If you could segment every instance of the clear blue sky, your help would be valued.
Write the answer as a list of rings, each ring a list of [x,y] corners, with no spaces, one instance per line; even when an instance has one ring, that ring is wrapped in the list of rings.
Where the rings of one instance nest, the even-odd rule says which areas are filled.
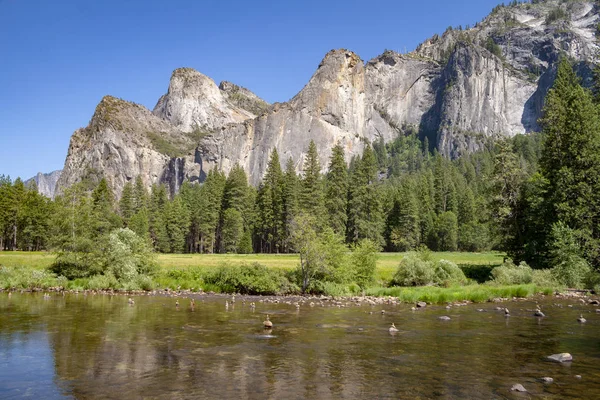
[[[248,88],[269,102],[286,101],[298,92],[308,80],[327,51],[336,48],[349,48],[366,61],[389,49],[401,52],[413,50],[418,43],[449,26],[472,25],[486,16],[499,0],[346,1],[310,0],[243,1],[67,0],[0,0],[0,174],[29,178],[39,171],[49,172],[63,167],[70,136],[75,129],[86,126],[97,104],[104,95],[109,94],[153,108],[159,96],[166,92],[172,70],[183,66],[195,68],[217,82],[228,80]]]

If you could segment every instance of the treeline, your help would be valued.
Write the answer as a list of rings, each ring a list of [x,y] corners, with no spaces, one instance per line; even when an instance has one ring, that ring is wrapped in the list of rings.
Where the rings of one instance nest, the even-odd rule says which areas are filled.
[[[294,220],[301,214],[311,215],[317,223],[317,232],[328,227],[347,244],[356,244],[362,239],[369,239],[387,251],[406,251],[424,246],[437,251],[479,251],[495,248],[501,243],[495,210],[507,205],[495,202],[492,192],[497,184],[494,175],[507,151],[521,172],[528,174],[535,170],[540,149],[538,136],[519,136],[506,143],[493,146],[455,161],[451,161],[434,152],[430,153],[428,143],[420,141],[415,129],[404,127],[395,140],[387,144],[380,140],[366,146],[362,156],[353,158],[347,164],[343,147],[335,145],[323,175],[316,144],[310,144],[299,176],[291,158],[285,162],[284,168],[276,150],[272,150],[264,178],[257,188],[250,186],[245,172],[238,164],[226,175],[216,169],[211,171],[202,185],[185,183],[178,194],[170,199],[165,185],[154,185],[149,193],[139,177],[125,185],[120,200],[116,201],[105,178],[92,188],[85,182],[72,186],[52,202],[38,194],[35,187],[26,187],[18,178],[14,183],[4,177],[0,184],[0,242],[4,249],[36,250],[51,249],[88,252],[100,238],[116,228],[127,227],[149,241],[157,251],[167,253],[210,253],[295,252],[292,242]]]

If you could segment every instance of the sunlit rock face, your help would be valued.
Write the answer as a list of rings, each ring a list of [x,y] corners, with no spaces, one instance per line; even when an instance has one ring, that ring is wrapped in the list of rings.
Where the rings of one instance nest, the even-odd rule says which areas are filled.
[[[55,193],[56,185],[60,177],[62,170],[58,170],[48,173],[38,173],[36,176],[25,181],[25,185],[30,186],[34,181],[36,186],[39,193],[51,199],[54,199]]]
[[[554,81],[556,66],[561,54],[566,54],[573,60],[584,85],[590,86],[598,48],[596,29],[599,22],[598,7],[594,2],[565,2],[548,0],[540,3],[498,8],[474,27],[448,30],[425,41],[414,52],[403,54],[387,51],[365,63],[357,54],[345,49],[333,50],[326,54],[306,86],[288,102],[270,105],[248,90],[229,82],[223,82],[218,86],[208,77],[190,68],[180,68],[173,72],[166,94],[161,97],[152,112],[141,106],[106,96],[99,105],[89,126],[74,132],[57,191],[88,178],[107,177],[118,196],[127,181],[140,175],[146,184],[166,183],[174,195],[185,180],[202,181],[210,169],[216,167],[227,173],[237,162],[246,170],[253,184],[257,184],[264,174],[272,149],[278,150],[283,165],[290,157],[299,172],[311,139],[318,146],[321,165],[325,168],[333,146],[341,142],[348,158],[361,154],[366,143],[381,139],[391,141],[407,126],[412,126],[445,156],[454,157],[477,150],[493,139],[537,131],[545,96]]]

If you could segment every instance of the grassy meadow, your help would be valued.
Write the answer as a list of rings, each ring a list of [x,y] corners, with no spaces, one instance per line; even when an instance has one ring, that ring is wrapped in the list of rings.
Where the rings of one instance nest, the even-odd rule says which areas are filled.
[[[160,270],[153,283],[155,288],[176,288],[196,290],[201,288],[206,291],[213,290],[219,292],[223,289],[209,284],[205,281],[206,274],[216,270],[222,266],[238,266],[243,264],[260,263],[269,269],[285,271],[295,268],[299,261],[298,254],[251,254],[247,255],[225,254],[159,254],[157,257]],[[401,260],[408,253],[380,253],[375,277],[376,281],[375,286],[366,289],[365,294],[375,296],[394,296],[405,302],[424,301],[435,303],[466,300],[477,301],[485,301],[498,297],[526,297],[540,292],[551,293],[552,289],[531,284],[507,286],[470,284],[466,286],[452,287],[385,287],[385,282],[389,282]],[[0,266],[4,267],[4,282],[0,282],[0,288],[5,287],[21,288],[34,287],[45,288],[59,285],[69,289],[81,290],[102,288],[102,283],[93,283],[95,278],[85,278],[68,281],[63,277],[57,277],[45,271],[54,261],[54,254],[45,252],[0,252]],[[489,268],[502,264],[504,254],[495,252],[479,253],[435,252],[430,254],[433,260],[445,259],[467,268],[471,266],[478,268],[482,266]],[[340,295],[348,295],[359,294],[355,290],[338,292],[334,287],[331,292]]]
[[[239,265],[247,263],[259,263],[271,268],[294,269],[299,264],[299,256],[295,254],[158,254],[157,259],[162,271],[183,270],[193,267],[207,268],[220,266],[224,264],[231,265]],[[14,252],[0,251],[0,265],[11,267],[27,267],[37,269],[44,269],[51,265],[55,257],[53,253],[45,252]],[[445,259],[460,265],[486,265],[493,266],[502,264],[504,254],[499,252],[474,253],[460,252],[434,252],[430,254],[433,260]],[[380,253],[377,264],[377,279],[390,280],[401,259],[408,253]]]

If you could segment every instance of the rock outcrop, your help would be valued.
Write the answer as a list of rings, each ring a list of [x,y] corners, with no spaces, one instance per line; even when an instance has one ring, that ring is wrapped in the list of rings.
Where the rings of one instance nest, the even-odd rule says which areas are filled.
[[[247,109],[254,109],[260,99],[247,90],[238,87],[236,91],[229,85],[223,85],[229,90],[220,90],[212,79],[190,68],[179,68],[173,72],[167,93],[161,97],[153,110],[153,114],[169,122],[174,126],[184,132],[190,132],[197,130],[204,132],[209,132],[226,124],[242,122],[257,116]],[[229,101],[231,97],[235,101]]]
[[[322,165],[326,166],[331,147],[338,143],[343,144],[348,158],[361,153],[366,143],[381,139],[389,142],[409,126],[419,130],[420,136],[449,158],[477,150],[495,138],[536,131],[545,96],[553,82],[560,54],[565,54],[574,60],[585,85],[589,85],[599,48],[596,38],[600,7],[593,1],[569,2],[546,0],[538,3],[496,7],[490,15],[472,28],[448,29],[443,35],[430,38],[408,55],[387,51],[365,63],[353,52],[342,49],[329,52],[304,88],[288,102],[269,105],[248,90],[228,82],[217,85],[209,78],[188,67],[173,71],[167,94],[163,95],[152,112],[142,107],[108,97],[101,102],[88,127],[74,132],[63,174],[58,184],[59,190],[92,175],[107,175],[118,195],[125,182],[140,174],[147,184],[166,182],[175,194],[183,180],[202,180],[209,169],[216,166],[227,173],[236,162],[242,165],[255,185],[262,179],[271,150],[277,148],[283,164],[290,157],[299,172],[309,141],[314,140],[318,147]],[[117,109],[114,113],[106,113],[107,106]]]
[[[155,116],[148,110],[142,106],[106,95],[96,108],[95,112],[88,126],[78,130],[72,136],[64,168],[57,185],[57,194],[61,193],[65,188],[80,182],[88,182],[90,186],[96,184],[103,176],[107,177],[116,196],[119,197],[126,182],[134,179],[139,175],[149,189],[152,184],[162,182],[168,184],[172,192],[176,192],[184,177],[191,180],[199,178],[200,168],[194,169],[195,140],[188,134],[182,132],[167,122]]]
[[[62,170],[58,170],[48,173],[38,173],[35,177],[28,179],[25,183],[27,186],[31,184],[31,182],[35,182],[38,192],[43,195],[51,199],[53,199],[55,195],[55,191],[57,183],[61,175]]]

